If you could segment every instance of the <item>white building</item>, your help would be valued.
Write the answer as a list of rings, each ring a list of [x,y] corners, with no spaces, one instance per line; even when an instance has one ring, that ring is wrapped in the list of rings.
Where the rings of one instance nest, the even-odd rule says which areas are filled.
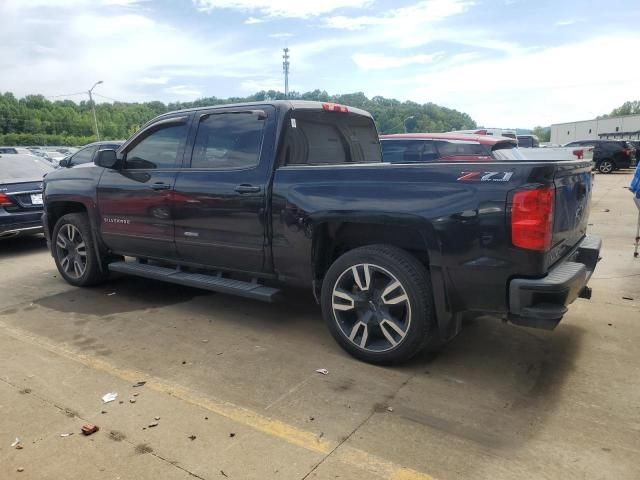
[[[640,115],[629,115],[625,116],[557,124],[551,125],[551,135],[550,139],[551,143],[564,145],[569,142],[582,140],[603,139],[609,138],[614,139],[640,140]]]

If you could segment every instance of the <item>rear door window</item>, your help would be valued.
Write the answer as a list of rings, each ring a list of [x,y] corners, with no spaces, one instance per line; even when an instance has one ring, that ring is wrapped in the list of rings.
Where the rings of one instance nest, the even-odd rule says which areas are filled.
[[[435,143],[438,153],[440,157],[476,156],[486,156],[490,155],[489,148],[476,142],[458,141],[451,141],[437,140]]]
[[[296,165],[316,165],[358,163],[374,163],[382,161],[381,151],[376,129],[372,119],[363,115],[316,111],[294,111],[287,129],[287,136],[285,150],[285,164]]]
[[[197,133],[192,157],[191,168],[218,169],[244,169],[257,166],[259,161],[266,118],[265,112],[261,111],[246,110],[246,111],[224,113],[207,115],[200,120]]]
[[[437,160],[439,156],[434,143],[432,140],[383,140],[381,143],[382,147],[383,161],[391,163],[406,163],[429,162]]]

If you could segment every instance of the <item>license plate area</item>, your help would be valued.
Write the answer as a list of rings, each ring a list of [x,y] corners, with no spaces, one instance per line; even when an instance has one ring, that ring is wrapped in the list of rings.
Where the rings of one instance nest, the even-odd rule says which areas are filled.
[[[32,194],[30,195],[31,199],[31,204],[34,205],[43,205],[43,195],[41,194]]]

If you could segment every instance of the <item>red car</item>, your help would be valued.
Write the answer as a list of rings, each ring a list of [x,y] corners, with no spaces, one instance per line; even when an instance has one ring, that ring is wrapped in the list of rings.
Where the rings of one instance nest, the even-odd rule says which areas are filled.
[[[459,133],[417,133],[413,134],[404,134],[384,135],[380,136],[384,161],[391,163],[408,163],[442,161],[480,161],[503,160],[519,160],[524,158],[517,148],[517,140],[505,137]]]

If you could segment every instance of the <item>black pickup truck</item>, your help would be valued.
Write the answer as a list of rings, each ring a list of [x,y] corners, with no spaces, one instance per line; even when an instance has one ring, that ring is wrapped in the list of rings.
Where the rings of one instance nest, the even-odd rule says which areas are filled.
[[[600,239],[586,234],[592,187],[591,163],[583,161],[542,161],[512,160],[505,150],[494,158],[402,164],[384,163],[374,122],[368,112],[340,105],[297,101],[278,101],[176,111],[153,119],[117,150],[100,150],[93,167],[56,170],[46,176],[44,226],[55,262],[64,280],[76,286],[96,285],[112,271],[269,301],[277,299],[282,286],[312,289],[331,332],[340,345],[357,358],[376,363],[403,362],[425,347],[437,347],[459,333],[462,315],[468,312],[490,314],[523,326],[554,329],[576,297],[589,297],[587,283],[599,257]]]

